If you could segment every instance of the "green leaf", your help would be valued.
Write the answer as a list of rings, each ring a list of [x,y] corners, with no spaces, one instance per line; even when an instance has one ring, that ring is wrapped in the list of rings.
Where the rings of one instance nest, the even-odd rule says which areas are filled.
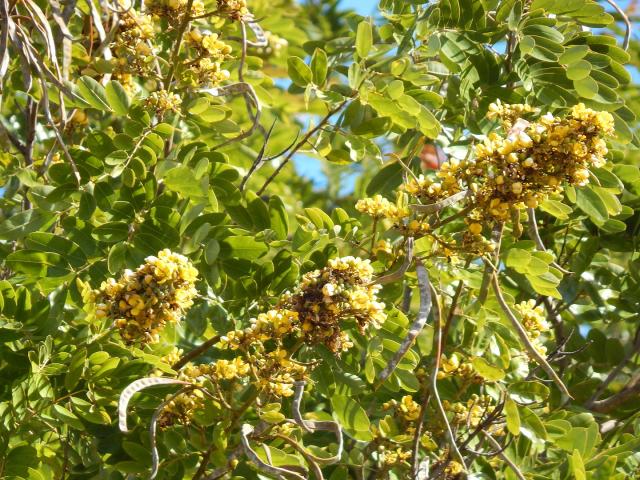
[[[576,203],[578,207],[592,219],[595,223],[600,224],[604,223],[609,217],[607,207],[599,195],[588,186],[586,187],[576,189]]]
[[[590,63],[584,60],[581,60],[571,64],[567,68],[567,78],[575,81],[584,79],[588,77],[591,71],[592,67]]]
[[[107,259],[107,263],[108,269],[111,274],[115,274],[124,268],[126,262],[127,246],[126,242],[120,242],[115,244],[110,248]]]
[[[71,270],[67,263],[63,261],[62,257],[58,254],[50,252],[46,252],[27,250],[18,250],[8,255],[5,261],[8,267],[12,269],[35,277],[58,276],[64,276],[71,272]]]
[[[56,217],[51,213],[38,208],[34,208],[17,214],[0,222],[0,240],[6,240],[10,241],[23,239],[28,234],[37,230],[46,229],[54,222]]]
[[[78,90],[82,98],[94,108],[101,111],[111,111],[104,87],[91,77],[87,76],[83,76],[78,81]]]
[[[25,247],[28,249],[59,254],[62,258],[75,268],[83,267],[87,262],[87,258],[85,254],[76,243],[64,237],[45,232],[33,232],[25,240]]]
[[[331,398],[331,404],[333,408],[333,412],[337,420],[348,434],[357,440],[367,441],[373,438],[370,432],[370,421],[364,409],[353,399],[347,396],[339,395],[333,395]]]
[[[129,224],[125,222],[116,221],[112,222],[108,222],[95,228],[91,234],[94,239],[108,243],[114,243],[126,240],[129,234]]]
[[[310,66],[312,71],[313,83],[321,87],[325,82],[327,76],[328,70],[328,62],[327,55],[323,49],[316,48],[312,57]]]
[[[224,239],[220,244],[230,250],[230,256],[243,259],[256,259],[261,257],[267,252],[268,248],[263,242],[256,241],[253,237],[247,236],[232,236]]]
[[[278,239],[283,240],[287,238],[289,229],[289,220],[284,203],[280,197],[276,196],[270,197],[268,206],[271,229],[275,232]]]
[[[562,65],[569,65],[578,61],[582,59],[589,51],[588,46],[584,45],[576,45],[565,48],[565,52],[560,56],[559,61]]]
[[[559,219],[564,220],[568,219],[573,210],[570,206],[566,205],[561,202],[551,199],[547,199],[538,206],[543,211]]]
[[[579,80],[574,80],[573,83],[574,87],[579,95],[584,98],[588,99],[592,99],[597,95],[599,90],[597,82],[590,77],[586,77]]]
[[[402,176],[403,170],[401,165],[397,162],[392,162],[381,168],[372,178],[367,187],[366,192],[368,196],[372,196],[378,193],[385,194],[390,193],[398,186],[402,183]]]
[[[127,93],[123,86],[118,81],[111,80],[106,84],[105,91],[106,99],[109,103],[109,104],[116,114],[121,115],[125,115],[128,113],[130,106],[130,101]]]
[[[474,357],[472,360],[473,367],[484,379],[490,382],[494,382],[498,381],[503,380],[505,376],[505,372],[501,369],[491,364],[481,357]]]
[[[575,449],[571,457],[571,466],[573,473],[573,478],[576,480],[586,480],[587,477],[583,459],[579,451]]]
[[[176,192],[187,198],[200,198],[206,196],[206,193],[202,187],[200,181],[197,180],[193,171],[191,168],[184,166],[178,166],[170,170],[165,174],[164,181],[168,189]]]
[[[520,434],[520,418],[517,405],[511,398],[507,398],[504,407],[506,419],[507,429],[511,434],[516,436]]]
[[[84,425],[80,419],[72,412],[61,405],[55,404],[52,408],[52,416],[60,420],[69,426],[76,430],[83,431],[84,429]]]
[[[313,79],[313,75],[311,69],[304,62],[301,58],[296,56],[293,56],[288,58],[287,62],[288,66],[288,72],[289,76],[293,82],[297,85],[301,87],[306,87]]]
[[[204,255],[205,260],[208,265],[213,265],[218,258],[220,251],[220,246],[219,242],[215,239],[210,239],[205,248]]]
[[[533,410],[527,407],[520,407],[521,428],[520,429],[521,433],[529,438],[535,438],[546,441],[547,435],[546,429],[540,419]]]
[[[366,58],[371,50],[373,43],[372,27],[370,22],[368,20],[364,20],[359,23],[357,28],[356,37],[356,52],[360,58]]]

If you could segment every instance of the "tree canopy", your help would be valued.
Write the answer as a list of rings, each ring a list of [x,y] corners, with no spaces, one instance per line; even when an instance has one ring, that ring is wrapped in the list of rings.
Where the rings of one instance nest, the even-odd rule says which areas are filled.
[[[380,0],[376,16],[364,17],[332,0],[0,0],[0,477],[11,479],[372,479],[627,479],[640,472],[640,253],[640,142],[638,136],[640,43],[632,35],[636,1],[620,6],[612,0]],[[324,183],[313,182],[295,166],[319,164]]]

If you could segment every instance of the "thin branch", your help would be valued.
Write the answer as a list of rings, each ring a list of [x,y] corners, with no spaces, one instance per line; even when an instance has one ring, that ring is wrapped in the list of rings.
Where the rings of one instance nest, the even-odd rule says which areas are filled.
[[[177,362],[172,365],[172,369],[179,370],[185,365],[205,352],[214,345],[219,342],[221,337],[220,335],[216,335],[202,344],[181,357]]]
[[[329,121],[331,117],[339,111],[348,103],[349,99],[345,99],[339,104],[327,113],[314,128],[310,129],[307,133],[285,157],[278,167],[275,170],[268,178],[263,185],[257,192],[258,196],[262,195],[268,186],[276,177],[298,151],[301,148],[307,143],[307,141]]]
[[[488,294],[492,272],[497,269],[499,260],[499,253],[502,239],[504,224],[501,222],[495,225],[492,232],[492,239],[495,244],[495,249],[493,261],[489,263],[485,260],[486,265],[484,271],[480,290],[477,301],[479,305],[483,305],[486,300]]]
[[[632,348],[618,364],[608,375],[593,395],[586,404],[585,407],[590,409],[606,407],[607,404],[599,401],[600,396],[605,392],[607,388],[634,356],[640,352],[640,327],[638,327],[636,331]],[[617,394],[620,395],[627,387]],[[612,401],[610,399],[616,396],[615,395],[606,400]]]
[[[515,463],[506,455],[504,451],[501,447],[499,443],[489,434],[483,430],[482,433],[487,441],[491,446],[497,450],[497,454],[512,470],[516,476],[520,480],[526,480],[526,478]]]
[[[454,453],[466,473],[467,470],[466,463],[456,443],[456,440],[439,395],[437,384],[437,378],[440,365],[440,360],[442,353],[442,341],[441,318],[441,313],[439,299],[438,295],[434,287],[430,284],[431,295],[433,300],[434,336],[435,350],[434,362],[430,378],[431,386],[431,390],[439,412],[445,425],[450,448]]]
[[[529,234],[534,241],[536,245],[537,250],[544,252],[548,251],[547,250],[541,238],[538,228],[536,218],[535,209],[531,208],[528,208],[528,226]],[[550,265],[555,268],[559,270],[562,274],[569,275],[574,272],[565,269],[561,266],[554,260]]]
[[[511,323],[521,341],[524,345],[530,357],[536,361],[545,371],[561,390],[563,394],[567,395],[569,398],[573,398],[563,382],[549,364],[546,359],[532,344],[525,330],[511,310],[505,300],[499,285],[497,272],[493,271],[491,283],[498,302],[500,306]]]
[[[191,18],[190,16],[194,0],[187,0],[183,21],[181,23],[178,29],[176,41],[171,55],[169,71],[164,82],[165,88],[169,89],[178,63],[178,59],[182,42],[183,40],[184,34],[190,22]]]

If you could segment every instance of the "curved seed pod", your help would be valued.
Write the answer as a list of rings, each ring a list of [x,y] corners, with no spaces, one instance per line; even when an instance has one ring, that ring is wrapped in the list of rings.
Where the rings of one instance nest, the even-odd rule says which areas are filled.
[[[270,465],[262,461],[258,455],[249,443],[249,437],[254,431],[254,427],[248,424],[244,424],[241,429],[241,439],[244,451],[248,458],[263,472],[274,476],[278,478],[282,478],[285,476],[301,480],[305,480],[306,477],[294,471],[287,469]]]
[[[268,46],[268,40],[263,29],[255,19],[252,14],[249,14],[244,17],[242,21],[247,24],[254,34],[256,38],[256,41],[247,41],[247,44],[253,47],[264,47]]]
[[[391,374],[414,343],[416,338],[425,326],[429,313],[431,309],[432,299],[430,288],[430,283],[427,270],[421,262],[416,262],[416,270],[418,278],[418,285],[420,296],[420,308],[416,318],[399,348],[390,362],[378,376],[377,385],[381,385]]]
[[[178,396],[193,389],[191,385],[180,390],[172,395],[164,401],[157,407],[152,416],[149,431],[152,460],[152,465],[150,479],[152,480],[156,477],[159,470],[159,454],[158,454],[156,437],[157,433],[157,423],[162,412],[165,407]]]
[[[128,404],[134,394],[147,388],[159,385],[177,384],[184,385],[189,385],[189,383],[179,380],[160,377],[147,377],[135,381],[128,385],[123,391],[120,396],[118,407],[119,427],[120,431],[124,433],[128,432],[127,423],[127,414]]]
[[[453,205],[458,202],[464,199],[470,195],[470,190],[464,190],[433,204],[423,205],[411,205],[410,208],[415,211],[419,213],[429,214],[438,212],[449,206]]]
[[[340,424],[334,421],[316,421],[303,419],[300,410],[300,405],[306,381],[296,381],[294,397],[292,407],[292,411],[294,418],[293,423],[300,426],[305,430],[310,433],[317,431],[330,431],[335,433],[338,443],[338,450],[335,456],[324,458],[317,457],[309,453],[306,454],[316,462],[321,464],[328,465],[339,462],[343,452],[344,445],[342,431]]]
[[[407,240],[405,260],[404,261],[400,268],[393,272],[384,275],[375,280],[371,283],[384,284],[399,280],[402,278],[410,266],[413,260],[414,237],[408,237]]]

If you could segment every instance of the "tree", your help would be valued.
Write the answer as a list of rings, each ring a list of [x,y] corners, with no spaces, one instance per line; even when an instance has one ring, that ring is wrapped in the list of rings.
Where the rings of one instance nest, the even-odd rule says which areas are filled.
[[[639,90],[625,65],[638,65],[639,43],[631,38],[629,14],[612,1],[495,0],[381,1],[375,20],[343,9],[338,1],[150,0],[17,0],[0,0],[1,277],[0,284],[0,477],[32,479],[129,478],[532,479],[624,479],[638,474],[640,307],[637,242],[640,220],[637,120]],[[319,158],[329,182],[324,190],[296,173],[293,162]]]

